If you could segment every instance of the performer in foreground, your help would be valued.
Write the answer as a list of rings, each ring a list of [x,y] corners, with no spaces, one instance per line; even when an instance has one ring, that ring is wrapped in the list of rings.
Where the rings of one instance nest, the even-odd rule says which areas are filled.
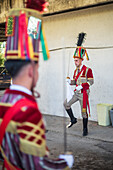
[[[45,1],[37,1],[33,0],[30,7],[30,1],[28,1],[27,6],[28,8],[16,9],[12,9],[9,13],[7,20],[6,27],[7,43],[5,56],[6,56],[5,66],[12,78],[13,82],[9,89],[6,90],[3,96],[0,100],[0,148],[2,152],[4,159],[4,167],[8,170],[23,170],[23,169],[27,170],[60,169],[70,169],[73,164],[73,155],[61,155],[55,160],[50,159],[48,156],[49,152],[46,145],[45,127],[42,115],[39,110],[35,97],[34,88],[39,77],[38,73],[39,63],[39,43],[41,40],[43,54],[45,61],[49,56],[49,52],[48,52],[43,31],[43,27],[41,18],[38,11],[32,9],[28,9],[31,7],[37,9],[42,12],[45,7]],[[33,7],[33,2],[38,2],[34,5]]]
[[[81,46],[85,36],[85,33],[80,33],[78,38],[77,47],[75,51],[74,56],[73,56],[76,68],[74,72],[73,79],[72,81],[68,76],[66,81],[71,85],[75,85],[74,95],[72,97],[69,101],[65,100],[64,103],[65,110],[66,110],[70,118],[70,122],[68,126],[67,127],[69,128],[73,126],[73,124],[76,124],[77,122],[77,118],[74,117],[73,112],[71,108],[71,105],[78,101],[80,102],[81,107],[81,111],[83,119],[83,136],[89,135],[88,134],[88,117],[87,106],[90,114],[90,110],[88,96],[89,98],[90,86],[94,83],[93,72],[92,74],[92,69],[84,65],[83,64],[84,57],[86,54],[87,59],[89,60],[87,52],[85,48]]]

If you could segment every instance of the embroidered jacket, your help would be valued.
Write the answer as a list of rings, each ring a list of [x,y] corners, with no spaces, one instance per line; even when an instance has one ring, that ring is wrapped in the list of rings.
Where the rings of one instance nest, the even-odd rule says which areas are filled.
[[[42,115],[39,110],[38,107],[31,107],[27,106],[19,109],[17,113],[10,122],[8,126],[2,143],[2,147],[4,152],[11,164],[18,167],[22,169],[31,170],[55,169],[60,169],[58,170],[65,169],[69,169],[65,160],[61,159],[53,160],[49,159],[47,155],[48,151],[46,145],[45,128]],[[7,89],[0,101],[0,124],[7,110],[11,107],[18,101],[23,98],[27,99],[37,105],[37,104],[33,96],[27,94],[23,92],[12,90]]]
[[[89,88],[94,82],[93,73],[92,74],[92,69],[87,67],[84,65],[83,66],[80,71],[80,72],[79,74],[78,71],[77,67],[74,72],[72,84],[75,85],[76,83],[76,86],[81,85],[82,85],[83,89],[87,87],[88,90]],[[80,74],[78,78],[77,77],[78,76],[76,75]],[[76,77],[78,79],[76,81]],[[76,89],[75,90],[76,92]]]
[[[83,105],[82,112],[86,112],[85,113],[87,112],[87,107],[88,105],[89,115],[90,117],[90,109],[89,102],[88,98],[89,88],[94,82],[93,74],[91,68],[89,68],[84,65],[83,65],[80,71],[78,71],[77,67],[75,71],[74,70],[73,80],[71,81],[71,85],[75,85],[77,86],[81,85],[83,88],[79,91],[77,92],[79,93],[83,93]],[[73,91],[76,91],[76,87],[75,90]]]

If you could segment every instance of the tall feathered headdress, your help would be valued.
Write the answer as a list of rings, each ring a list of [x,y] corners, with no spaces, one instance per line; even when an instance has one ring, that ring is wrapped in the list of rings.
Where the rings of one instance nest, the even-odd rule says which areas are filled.
[[[78,36],[77,47],[74,54],[73,58],[79,58],[83,60],[84,60],[84,59],[85,54],[88,61],[89,59],[86,49],[83,47],[82,46],[82,45],[86,36],[86,33],[82,33],[84,32],[81,33],[80,32]]]
[[[6,20],[6,35],[8,38],[7,37],[6,54],[5,52],[6,59],[14,60],[12,59],[32,60],[37,61],[39,58],[39,42],[41,42],[42,47],[42,51],[44,60],[47,60],[49,57],[49,53],[45,36],[43,28],[43,25],[41,16],[39,12],[45,11],[46,10],[46,6],[47,4],[45,0],[27,0],[26,5],[27,8],[19,8],[11,9]]]

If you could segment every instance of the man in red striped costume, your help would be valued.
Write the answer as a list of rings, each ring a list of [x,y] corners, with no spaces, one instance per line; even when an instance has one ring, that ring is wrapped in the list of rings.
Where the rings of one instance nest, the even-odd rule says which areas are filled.
[[[45,127],[42,115],[39,110],[37,103],[34,96],[34,88],[38,79],[39,57],[38,53],[39,51],[39,42],[41,34],[39,30],[35,32],[35,36],[29,36],[26,28],[28,27],[29,20],[33,22],[36,21],[40,26],[39,21],[42,21],[37,19],[38,15],[37,11],[29,9],[13,9],[9,15],[8,22],[6,25],[11,25],[6,28],[7,32],[8,40],[7,38],[6,55],[5,53],[6,59],[5,66],[12,78],[13,83],[10,88],[6,90],[4,94],[0,100],[0,135],[0,148],[2,152],[4,159],[4,167],[8,170],[27,170],[60,169],[58,170],[71,168],[73,160],[72,155],[60,155],[58,159],[53,160],[48,157],[48,150],[46,144]],[[49,53],[44,45],[46,39],[42,38],[43,43],[43,50],[45,50],[44,54],[47,58]],[[36,18],[30,18],[31,16]],[[7,30],[10,28],[11,30]]]
[[[76,68],[74,72],[73,79],[72,81],[68,76],[67,81],[70,85],[75,85],[74,95],[72,97],[69,101],[65,100],[64,105],[65,108],[70,118],[70,122],[68,126],[67,127],[69,128],[73,126],[73,124],[76,124],[77,122],[77,118],[74,117],[73,112],[71,108],[71,105],[78,101],[80,102],[81,107],[81,111],[83,119],[83,136],[86,136],[88,134],[88,130],[87,126],[88,122],[88,117],[87,108],[88,106],[89,113],[90,115],[90,110],[88,96],[89,96],[90,88],[89,90],[90,86],[94,83],[93,72],[92,74],[92,69],[87,67],[82,63],[84,59],[85,54],[88,60],[89,59],[88,56],[86,49],[81,46],[83,39],[85,35],[85,33],[81,33],[80,32],[79,37],[76,50],[75,51],[73,58],[74,58]]]

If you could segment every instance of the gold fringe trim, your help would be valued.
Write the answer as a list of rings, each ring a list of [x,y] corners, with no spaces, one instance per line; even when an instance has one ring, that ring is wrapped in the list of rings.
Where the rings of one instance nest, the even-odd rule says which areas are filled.
[[[15,54],[15,52],[18,56],[18,50],[9,50],[8,49],[7,54]],[[34,51],[34,55],[39,56],[39,53],[35,52]]]
[[[9,50],[8,49],[7,54],[9,54],[13,53],[14,55],[14,53],[18,54],[18,51],[16,50]]]
[[[32,134],[33,136],[33,132],[34,133],[38,130],[39,130],[41,135],[43,135],[45,133],[45,129],[41,129],[40,126],[42,125],[43,121],[44,120],[40,120],[40,122],[39,123],[35,125],[29,122],[25,122],[21,123],[11,120],[7,127],[6,131],[11,133],[15,134],[19,132],[24,132],[24,133],[29,135],[26,136],[26,140],[29,139],[30,135],[28,134]],[[31,132],[19,129],[20,130],[17,130],[17,126],[21,126],[19,127],[23,126],[27,126],[33,128],[33,130]],[[3,119],[0,119],[0,125],[1,123]],[[34,135],[35,137],[35,134]]]
[[[29,140],[30,137],[34,137],[36,139],[32,140],[38,142],[36,141],[40,139],[41,141],[45,140],[40,136],[44,134],[44,130],[43,132],[41,131],[40,130],[40,134],[36,134],[32,131],[20,130],[18,130],[18,133],[22,133],[26,135],[28,135],[23,139],[28,140]]]
[[[21,60],[25,60],[24,56],[23,58],[19,57],[19,55],[18,55],[18,51],[11,51],[11,50],[7,51],[7,56],[6,57],[7,59],[14,60],[14,59],[18,59],[19,60],[21,59]],[[33,53],[34,55],[33,58],[31,58],[33,61],[39,61],[39,54],[38,53]],[[11,55],[11,52],[12,54],[15,54],[14,56],[13,55]],[[38,56],[38,57],[35,57],[35,56]],[[16,54],[15,53],[16,53]],[[10,55],[9,55],[10,54]]]
[[[82,112],[86,112],[86,108],[84,108],[83,107]]]
[[[32,141],[28,141],[24,139],[20,138],[20,148],[21,152],[23,152],[27,154],[30,154],[36,156],[42,157],[46,155],[46,144],[45,140],[40,144],[42,145],[39,145],[35,143]]]
[[[26,60],[25,59],[24,57],[23,59],[17,56],[8,56],[8,54],[6,58],[11,60],[16,59]],[[35,58],[32,58],[33,61],[39,61],[39,58],[33,57]]]
[[[91,80],[95,78],[88,78],[88,80],[91,79]]]
[[[16,122],[11,120],[6,129],[6,132],[9,132],[15,134],[17,133],[17,125],[20,124]],[[0,125],[1,123],[3,119],[0,119]]]
[[[41,126],[39,125],[43,124],[43,119],[42,119],[36,124],[34,124],[29,122],[25,122],[19,123],[19,126],[24,126],[22,125],[27,126],[34,128],[36,130],[37,129],[38,131],[38,127],[36,126]]]
[[[42,20],[41,14],[37,11],[32,9],[26,8],[14,8],[10,10],[9,11],[8,16],[12,15],[15,16],[19,16],[20,15],[20,11],[21,11],[25,12],[27,17],[33,16]]]
[[[10,106],[14,106],[12,104],[8,103],[4,103],[0,102],[0,106],[8,106],[6,107]]]

